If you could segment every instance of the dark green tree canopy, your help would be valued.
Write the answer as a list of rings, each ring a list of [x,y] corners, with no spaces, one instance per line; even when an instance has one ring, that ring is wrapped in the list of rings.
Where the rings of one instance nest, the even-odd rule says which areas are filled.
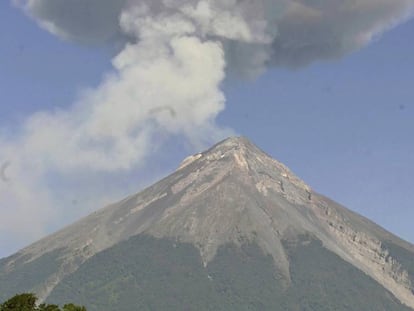
[[[68,304],[64,305],[62,310],[58,305],[48,304],[44,304],[36,305],[37,298],[34,294],[30,293],[22,293],[24,294],[19,294],[11,298],[0,305],[0,311],[86,311],[86,308],[82,306],[78,306],[73,304]]]

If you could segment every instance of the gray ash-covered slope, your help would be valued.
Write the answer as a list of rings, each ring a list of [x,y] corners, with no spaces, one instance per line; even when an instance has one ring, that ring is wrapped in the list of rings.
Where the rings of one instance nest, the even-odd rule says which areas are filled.
[[[244,138],[230,138],[218,144],[207,151],[187,158],[174,173],[138,194],[98,211],[70,226],[0,261],[0,298],[4,299],[18,292],[34,291],[43,299],[60,303],[75,301],[86,305],[91,310],[281,310],[414,310],[414,246],[400,239],[366,219],[316,193],[283,165],[270,157]]]

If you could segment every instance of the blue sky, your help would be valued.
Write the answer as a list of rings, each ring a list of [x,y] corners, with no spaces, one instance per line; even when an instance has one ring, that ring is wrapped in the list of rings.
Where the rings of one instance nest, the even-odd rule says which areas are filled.
[[[340,60],[327,63],[319,63],[297,71],[273,70],[252,83],[241,83],[226,86],[229,104],[220,121],[230,124],[276,158],[286,164],[299,176],[319,192],[364,215],[404,238],[414,242],[414,195],[413,191],[414,161],[414,93],[413,82],[414,60],[414,44],[410,39],[414,33],[414,21],[410,21],[387,33],[378,41],[362,50]]]
[[[341,59],[314,63],[307,67],[293,70],[273,68],[255,80],[226,80],[222,87],[227,99],[226,109],[218,116],[218,124],[234,129],[236,133],[246,136],[268,153],[288,166],[314,189],[378,223],[394,233],[414,243],[414,195],[412,179],[414,175],[414,91],[413,82],[414,60],[414,21],[410,21],[386,33],[382,37],[363,49]],[[21,122],[36,111],[69,107],[82,89],[98,86],[104,73],[111,69],[111,59],[115,53],[113,49],[82,46],[64,41],[39,28],[35,23],[5,1],[0,1],[0,128],[13,134],[19,131]],[[159,177],[162,173],[174,170],[182,158],[188,155],[188,149],[175,148],[173,156],[161,158],[157,168],[153,165],[141,173],[127,177],[137,179],[132,182],[137,188]],[[0,256],[4,256],[15,250],[11,243],[3,243]],[[71,211],[65,221],[73,221],[79,214]],[[13,241],[14,235],[0,237],[0,239]],[[57,229],[58,225],[48,227],[47,232]],[[124,175],[123,183],[129,183]]]

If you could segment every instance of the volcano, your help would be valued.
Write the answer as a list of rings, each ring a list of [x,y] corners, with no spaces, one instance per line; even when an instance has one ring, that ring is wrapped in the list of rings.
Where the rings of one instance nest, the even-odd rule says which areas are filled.
[[[233,137],[219,143],[208,150],[185,159],[174,173],[141,192],[104,208],[0,261],[0,298],[4,300],[19,292],[34,292],[44,301],[61,304],[72,302],[85,305],[90,311],[153,310],[374,310],[414,310],[414,246],[388,232],[367,219],[315,192],[285,166],[269,156],[243,137]]]

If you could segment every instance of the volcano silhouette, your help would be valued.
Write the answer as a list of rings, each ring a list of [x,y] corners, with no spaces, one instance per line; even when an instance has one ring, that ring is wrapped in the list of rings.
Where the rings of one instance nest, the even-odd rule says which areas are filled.
[[[153,310],[367,310],[414,310],[414,246],[402,240],[361,216],[316,193],[286,167],[263,152],[244,137],[232,137],[204,152],[187,158],[174,173],[150,187],[115,204],[106,207],[0,261],[0,298],[5,299],[19,292],[34,292],[44,301],[61,304],[72,302],[85,305],[90,311]]]

